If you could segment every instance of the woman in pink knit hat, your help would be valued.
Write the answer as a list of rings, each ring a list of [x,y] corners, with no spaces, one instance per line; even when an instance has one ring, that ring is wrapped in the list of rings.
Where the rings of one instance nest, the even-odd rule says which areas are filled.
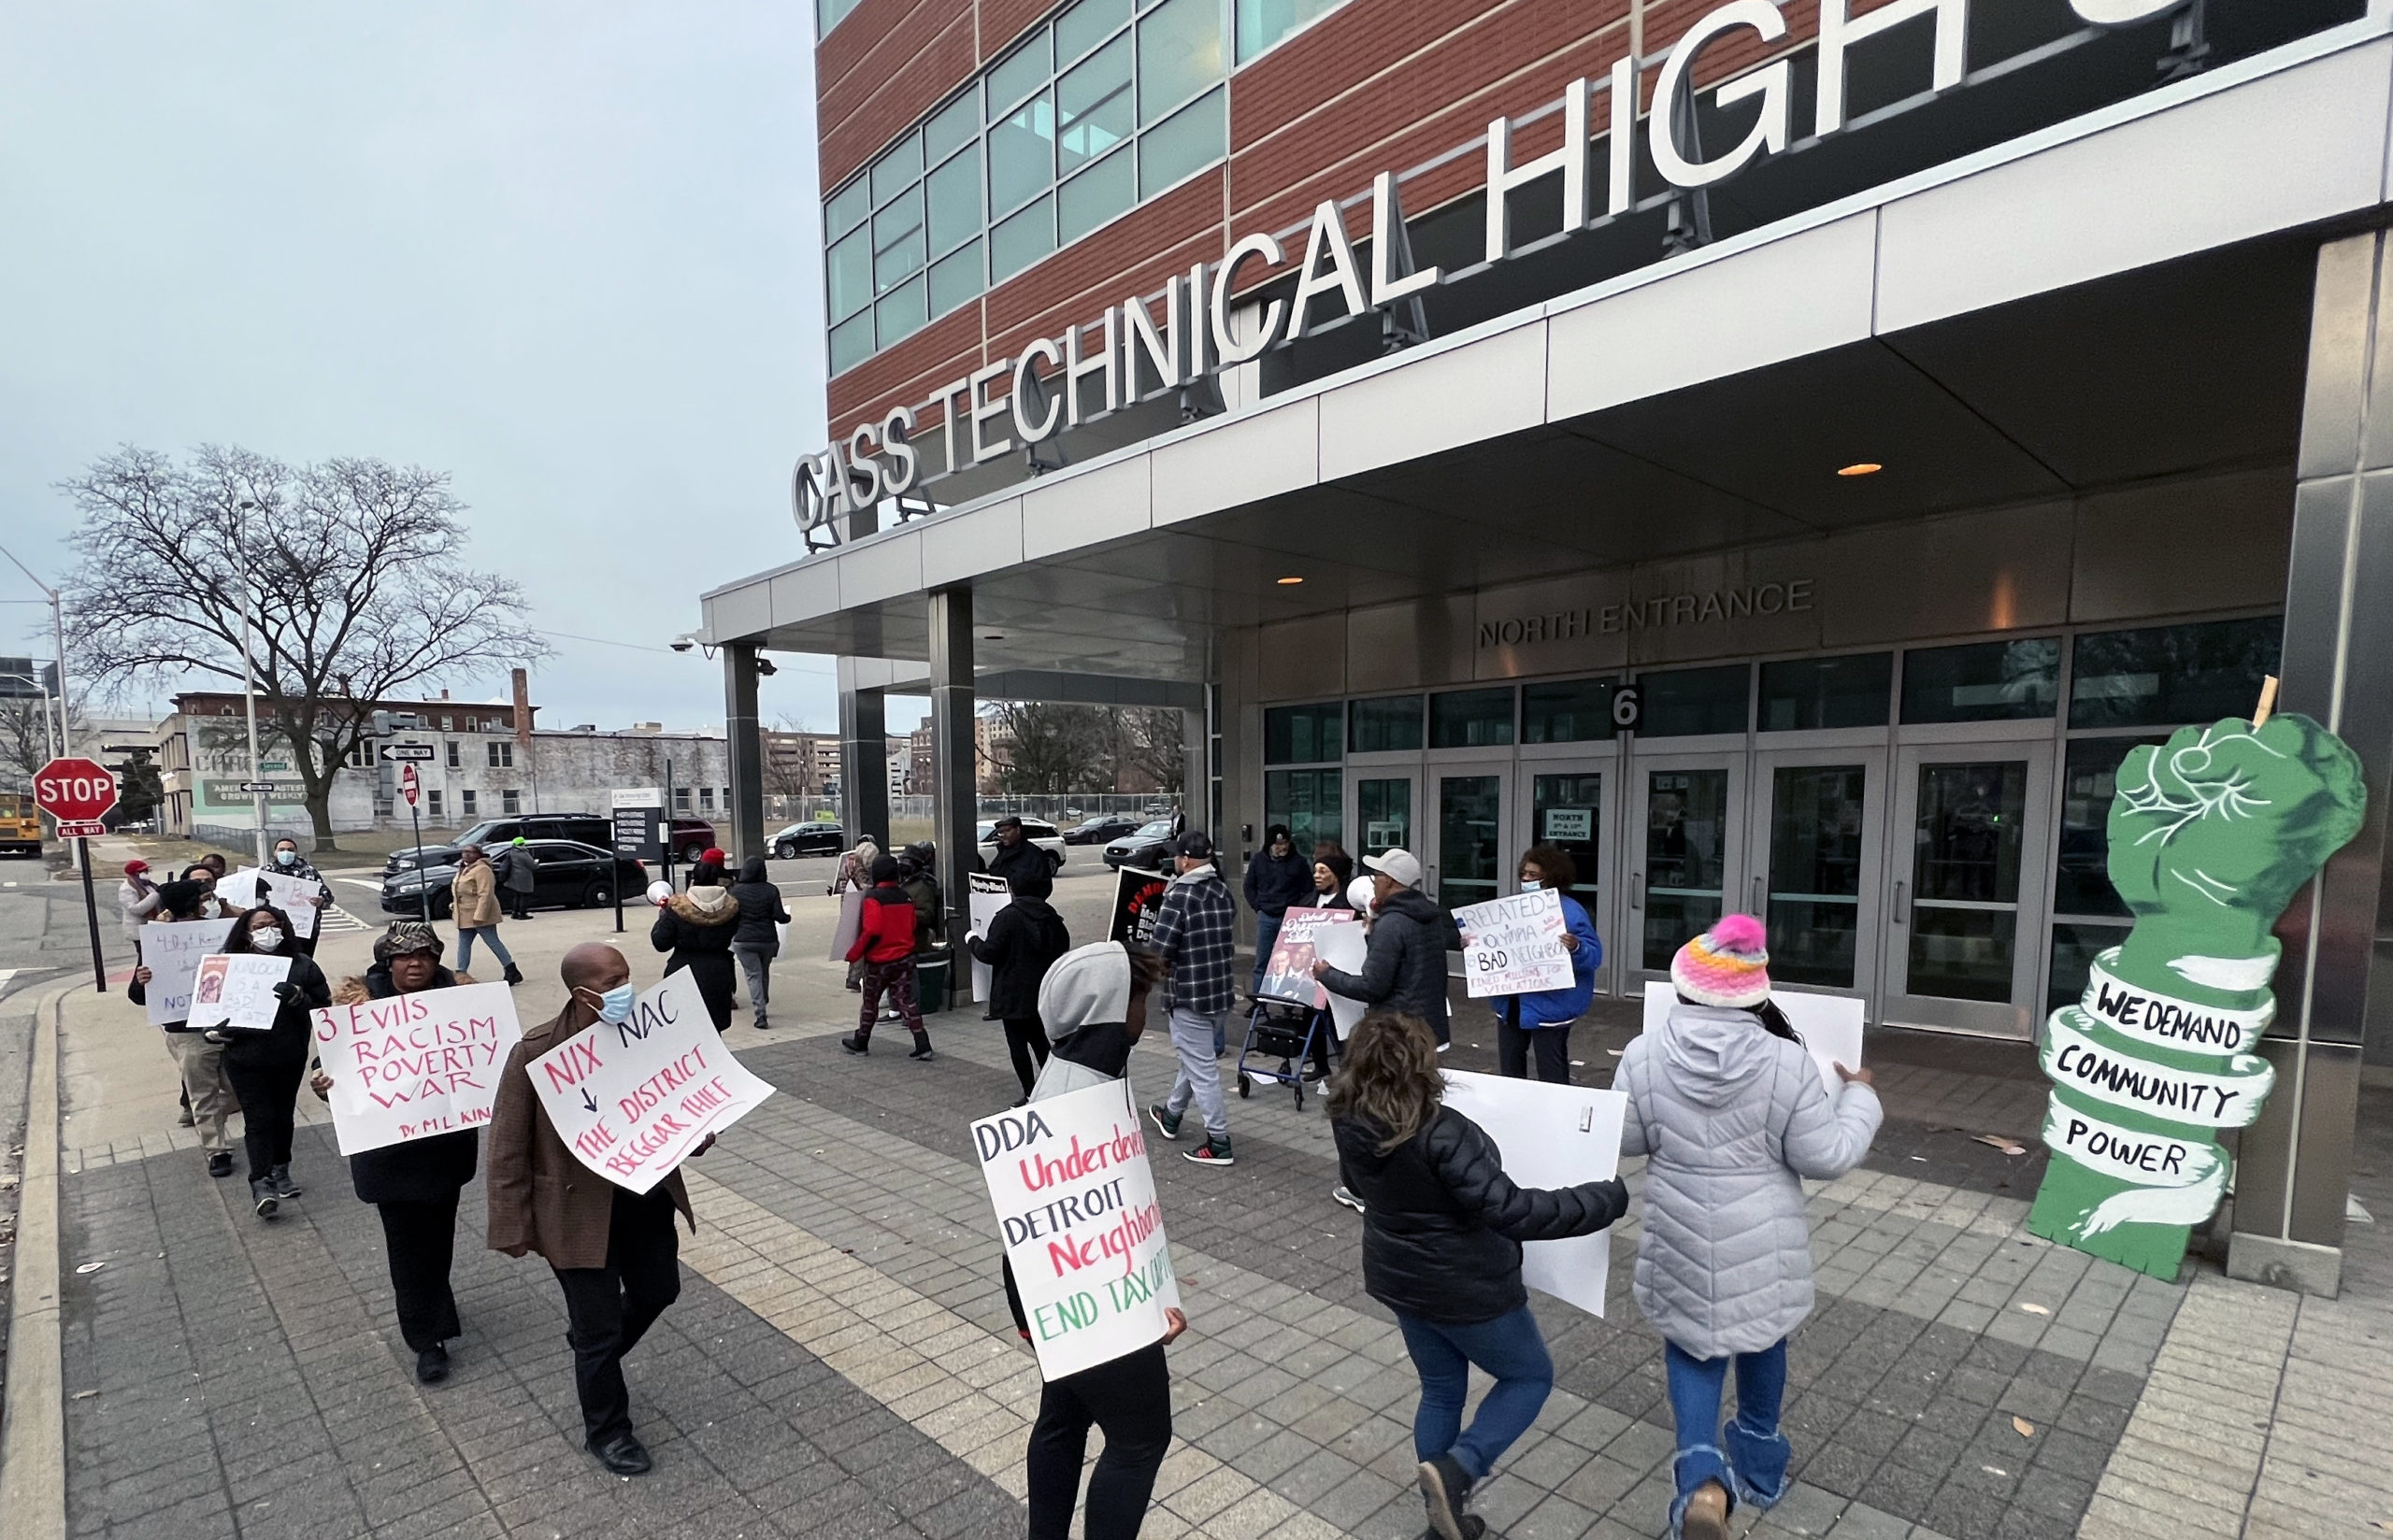
[[[1726,1540],[1727,1516],[1740,1500],[1766,1509],[1785,1493],[1791,1448],[1779,1428],[1787,1337],[1813,1306],[1813,1267],[1800,1179],[1840,1176],[1864,1156],[1883,1117],[1867,1071],[1837,1067],[1844,1085],[1832,1103],[1812,1059],[1770,997],[1766,928],[1751,915],[1731,914],[1681,948],[1670,966],[1678,1001],[1659,1031],[1640,1035],[1625,1052],[1614,1084],[1628,1096],[1622,1153],[1649,1157],[1634,1299],[1666,1340],[1667,1381],[1678,1433],[1670,1533],[1687,1540]],[[1721,1429],[1723,1385],[1732,1361],[1738,1376],[1738,1416]]]

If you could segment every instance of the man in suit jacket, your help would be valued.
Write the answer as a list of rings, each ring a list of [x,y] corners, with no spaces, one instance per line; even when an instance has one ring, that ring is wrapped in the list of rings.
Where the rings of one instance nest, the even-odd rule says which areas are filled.
[[[582,1164],[560,1138],[531,1083],[528,1063],[598,1022],[626,1020],[635,994],[626,960],[610,946],[588,942],[567,951],[560,970],[569,999],[555,1021],[527,1031],[511,1051],[500,1079],[488,1136],[488,1245],[515,1258],[535,1251],[551,1263],[566,1297],[579,1396],[585,1423],[585,1446],[611,1473],[634,1476],[651,1469],[651,1456],[634,1433],[621,1361],[680,1293],[675,1210],[696,1228],[682,1176],[676,1170],[643,1195],[613,1185]],[[692,1153],[700,1155],[714,1142],[709,1135]]]

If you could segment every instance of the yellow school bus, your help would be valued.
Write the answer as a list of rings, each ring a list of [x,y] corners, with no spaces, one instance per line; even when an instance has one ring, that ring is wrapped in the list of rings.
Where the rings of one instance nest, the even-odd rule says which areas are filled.
[[[29,793],[0,792],[0,853],[37,857],[41,855],[42,833],[38,813]]]

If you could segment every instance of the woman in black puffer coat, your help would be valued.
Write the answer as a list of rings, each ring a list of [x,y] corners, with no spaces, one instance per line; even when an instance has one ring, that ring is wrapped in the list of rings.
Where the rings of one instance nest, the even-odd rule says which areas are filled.
[[[312,1010],[331,1005],[330,987],[317,963],[302,950],[287,916],[272,905],[260,905],[242,915],[223,946],[226,953],[272,956],[289,959],[290,974],[274,989],[279,1005],[268,1031],[224,1029],[222,1066],[242,1108],[250,1188],[255,1211],[262,1219],[275,1216],[280,1202],[302,1195],[290,1174],[297,1097],[313,1044]]]
[[[1430,1028],[1412,1016],[1374,1012],[1356,1026],[1327,1100],[1343,1182],[1364,1204],[1363,1273],[1367,1291],[1394,1312],[1423,1385],[1413,1430],[1420,1480],[1432,1529],[1443,1540],[1472,1540],[1484,1523],[1461,1510],[1468,1494],[1532,1422],[1551,1390],[1553,1368],[1521,1279],[1521,1243],[1586,1234],[1608,1227],[1626,1210],[1626,1191],[1616,1178],[1553,1191],[1518,1188],[1503,1172],[1496,1143],[1470,1119],[1442,1105],[1443,1085]],[[1496,1378],[1468,1430],[1460,1424],[1471,1363]]]
[[[1049,902],[1053,890],[1051,876],[1041,871],[1010,879],[1010,901],[992,918],[988,936],[968,935],[967,945],[973,958],[992,967],[990,1010],[1001,1020],[1015,1071],[1026,1100],[1049,1057],[1049,1037],[1038,1006],[1040,987],[1050,968],[1072,948],[1067,925]]]

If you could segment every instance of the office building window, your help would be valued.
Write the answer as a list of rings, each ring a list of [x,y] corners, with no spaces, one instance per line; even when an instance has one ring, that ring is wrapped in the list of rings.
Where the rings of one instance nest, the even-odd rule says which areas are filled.
[[[503,816],[516,816],[522,812],[520,791],[516,789],[504,789],[501,792],[502,805],[501,809]]]
[[[1764,663],[1761,668],[1758,728],[1762,732],[1884,726],[1888,720],[1892,674],[1892,653]]]
[[[1909,724],[2049,718],[2057,706],[2060,639],[2044,637],[1909,650],[1902,659],[1902,722]]]
[[[1322,15],[1339,7],[1345,0],[1236,0],[1236,32],[1238,63],[1245,64]]]
[[[1350,750],[1356,753],[1420,749],[1423,746],[1424,696],[1414,694],[1350,702],[1349,711]]]
[[[825,200],[826,293],[832,373],[839,374],[1226,154],[1226,0],[1080,0],[1022,42]],[[1263,10],[1300,12],[1282,32],[1323,7],[1317,0],[1269,0]]]
[[[828,33],[857,7],[862,0],[816,0],[818,21],[818,39]]]
[[[674,788],[674,809],[677,814],[688,814],[691,810],[692,792],[690,787],[682,786]]]
[[[1343,702],[1327,703],[1267,708],[1264,715],[1264,761],[1267,764],[1336,762],[1343,757]]]
[[[428,815],[437,822],[443,814],[443,791],[434,788],[426,792]]]
[[[1747,664],[1736,664],[1641,675],[1636,680],[1642,693],[1641,718],[1637,731],[1642,738],[1743,733],[1746,729],[1751,671]]]
[[[445,744],[447,768],[457,769],[462,767],[461,745],[456,740],[448,740]]]
[[[1509,745],[1514,741],[1514,692],[1511,687],[1448,692],[1430,697],[1430,747],[1438,749]]]
[[[469,820],[475,818],[478,812],[478,798],[476,790],[471,788],[462,789],[459,794],[462,817]]]
[[[2213,721],[2229,716],[2251,717],[2265,677],[2277,671],[2283,627],[2281,616],[2257,619],[2082,635],[2074,640],[2069,724],[2071,728],[2142,727]]]
[[[712,811],[715,805],[715,795],[713,787],[698,788],[699,806],[702,810]]]
[[[486,744],[488,768],[511,768],[513,764],[513,742],[505,740],[497,740]]]
[[[1266,824],[1285,824],[1291,828],[1295,849],[1309,856],[1320,840],[1342,841],[1342,771],[1334,768],[1266,771]]]
[[[1522,705],[1522,742],[1530,744],[1612,740],[1618,732],[1611,715],[1617,681],[1606,678],[1525,685]]]

